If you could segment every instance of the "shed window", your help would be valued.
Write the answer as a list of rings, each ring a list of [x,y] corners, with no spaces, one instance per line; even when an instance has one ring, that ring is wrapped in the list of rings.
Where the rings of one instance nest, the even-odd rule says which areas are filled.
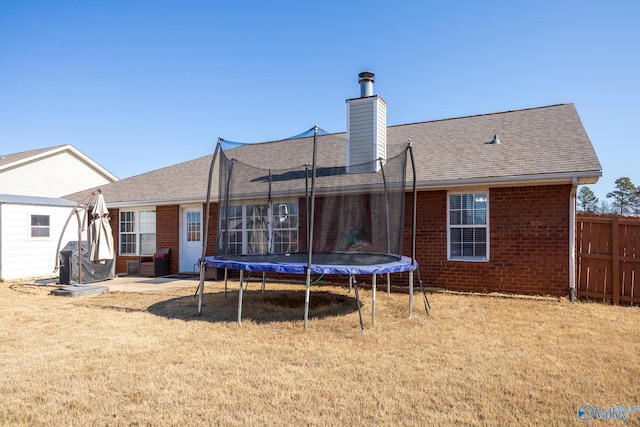
[[[452,260],[475,261],[489,261],[489,233],[488,210],[488,192],[481,193],[450,193],[448,200],[448,258]]]
[[[42,237],[50,237],[50,215],[31,215],[31,237],[35,238]]]

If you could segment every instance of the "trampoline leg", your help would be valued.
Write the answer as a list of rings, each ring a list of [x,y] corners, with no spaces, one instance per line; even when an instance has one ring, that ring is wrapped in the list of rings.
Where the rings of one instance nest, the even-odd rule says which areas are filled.
[[[225,299],[227,298],[227,294],[228,276],[228,268],[225,268],[224,277],[224,293]]]
[[[387,293],[389,297],[391,293],[391,278],[390,273],[387,273]]]
[[[261,291],[263,295],[265,291],[266,272],[263,272],[262,275],[262,284]]]
[[[308,267],[307,271],[306,282],[305,300],[304,319],[304,330],[306,330],[308,326],[309,301],[310,295],[310,288],[311,278],[310,273],[311,271]]]
[[[362,316],[361,307],[358,289],[357,284],[357,283],[354,279],[354,281],[349,283],[353,283],[353,287],[355,291],[355,293],[357,304],[358,311],[360,324],[360,327],[363,332],[364,328]]]
[[[244,271],[240,269],[239,275],[240,273],[240,279],[239,277],[240,284],[239,288],[238,305],[238,324],[241,325],[242,309],[243,288]]]
[[[199,318],[201,315],[202,303],[203,299],[204,285],[204,280],[201,280],[199,284],[199,288],[198,290],[199,292],[198,305],[197,314]]]
[[[352,274],[350,274],[349,277],[349,282],[348,293],[350,293],[352,291],[353,287],[353,283],[355,280],[355,276]]]
[[[374,328],[376,324],[376,299],[377,279],[377,275],[373,273],[372,278],[372,324]]]
[[[410,270],[409,273],[409,314],[408,318],[412,318],[413,304],[413,290],[414,278],[414,274],[413,270]]]

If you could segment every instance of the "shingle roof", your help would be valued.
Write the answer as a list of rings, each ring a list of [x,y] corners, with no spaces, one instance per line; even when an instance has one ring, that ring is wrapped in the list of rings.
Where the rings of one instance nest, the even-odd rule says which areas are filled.
[[[411,139],[416,163],[418,184],[423,188],[448,188],[458,185],[465,185],[516,182],[546,182],[578,178],[580,183],[594,183],[601,175],[601,165],[573,104],[562,104],[536,108],[392,126],[387,127],[387,154],[391,156],[403,150]],[[211,156],[204,157],[118,181],[102,187],[106,202],[120,206],[171,204],[205,200]],[[312,159],[307,157],[314,138],[302,138],[245,145],[232,150],[229,155],[242,161],[272,169],[284,169],[297,165],[310,164]],[[344,164],[346,153],[345,132],[318,137],[318,166]],[[496,133],[500,137],[501,144],[490,143]],[[83,195],[77,193],[68,197],[74,201]],[[215,182],[211,194],[217,193]]]
[[[37,206],[74,207],[75,203],[65,199],[52,197],[30,196],[7,194],[0,194],[0,204],[32,205]]]
[[[0,154],[0,167],[16,162],[23,160],[43,154],[57,149],[63,147],[62,145],[58,146],[36,149],[16,153]]]

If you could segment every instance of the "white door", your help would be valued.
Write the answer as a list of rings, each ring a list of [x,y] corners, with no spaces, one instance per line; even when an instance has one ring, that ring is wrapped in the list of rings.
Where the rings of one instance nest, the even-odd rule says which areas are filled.
[[[202,234],[203,230],[202,223],[202,208],[199,207],[195,208],[183,208],[182,213],[182,223],[180,261],[180,271],[188,273],[199,272],[198,260],[202,255],[202,248],[203,238]]]

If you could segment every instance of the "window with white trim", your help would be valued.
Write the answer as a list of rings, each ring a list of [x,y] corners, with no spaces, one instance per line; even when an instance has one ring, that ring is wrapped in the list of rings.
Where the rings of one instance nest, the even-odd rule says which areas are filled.
[[[33,238],[50,237],[50,215],[31,215],[30,218],[31,229],[30,236]]]
[[[298,204],[294,202],[292,203],[279,203],[274,205],[274,224],[273,229],[274,251],[277,253],[291,253],[298,252],[298,220],[299,216],[298,211]]]
[[[243,232],[244,228],[243,213],[243,206],[229,206],[225,209],[221,209],[220,214],[221,228],[220,226],[221,233],[225,233],[228,246],[228,250],[229,254],[243,254]]]
[[[186,226],[187,242],[200,242],[202,237],[202,229],[201,212],[186,212]]]
[[[449,193],[448,200],[448,259],[452,260],[473,261],[489,261],[489,239],[488,192],[479,192],[477,193]]]
[[[119,249],[120,255],[151,255],[155,252],[156,246],[156,214],[155,210],[136,210],[126,211],[120,210],[119,233]]]
[[[282,253],[293,253],[298,251],[298,202],[273,202],[271,207],[267,204],[251,204],[230,206],[220,211],[221,233],[225,233],[227,238],[229,254]]]

